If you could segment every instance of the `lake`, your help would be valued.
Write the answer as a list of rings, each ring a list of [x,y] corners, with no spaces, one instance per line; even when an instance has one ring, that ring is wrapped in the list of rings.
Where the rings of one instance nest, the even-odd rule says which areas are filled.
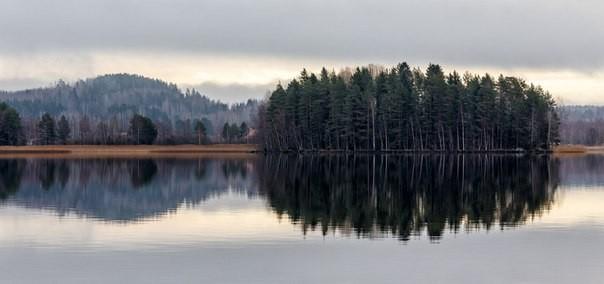
[[[604,156],[532,157],[476,154],[472,155],[334,155],[297,156],[275,155],[138,159],[116,158],[34,158],[0,159],[0,283],[404,283],[601,283],[604,263]]]

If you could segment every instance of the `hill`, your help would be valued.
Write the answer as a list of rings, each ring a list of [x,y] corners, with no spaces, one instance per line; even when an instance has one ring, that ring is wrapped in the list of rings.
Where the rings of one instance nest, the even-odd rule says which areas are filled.
[[[9,92],[0,90],[0,101],[4,101],[16,109],[22,117],[27,131],[28,123],[32,125],[42,114],[47,112],[56,117],[65,115],[69,120],[75,135],[79,135],[80,125],[82,121],[90,125],[90,132],[94,133],[94,127],[102,121],[112,122],[117,131],[123,131],[127,126],[128,119],[136,113],[149,117],[163,130],[169,132],[182,130],[181,128],[191,128],[192,121],[196,119],[203,120],[211,134],[220,132],[213,129],[220,130],[225,122],[238,123],[249,122],[252,115],[256,112],[257,102],[252,100],[230,106],[217,100],[213,100],[203,95],[196,90],[188,90],[182,91],[174,84],[137,75],[127,74],[109,74],[68,84],[60,80],[55,86],[51,87]]]
[[[561,144],[579,144],[591,146],[604,144],[604,106],[584,105],[571,105],[559,107],[559,111],[561,119],[560,132]]]

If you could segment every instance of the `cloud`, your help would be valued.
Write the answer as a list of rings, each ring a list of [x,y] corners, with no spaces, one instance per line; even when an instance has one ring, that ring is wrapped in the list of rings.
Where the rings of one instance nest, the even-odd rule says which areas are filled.
[[[405,60],[414,66],[424,67],[429,63],[440,63],[450,70],[514,74],[543,85],[556,96],[565,96],[579,102],[603,102],[599,80],[604,69],[604,30],[601,19],[604,2],[593,0],[572,1],[561,0],[329,0],[290,1],[286,0],[35,0],[1,0],[0,10],[0,89],[46,86],[60,79],[71,81],[107,73],[135,73],[176,83],[182,86],[197,86],[211,96],[233,102],[248,94],[253,97],[264,97],[265,88],[280,80],[290,80],[304,67],[317,72],[322,65],[337,70],[342,67],[375,63],[390,66]],[[561,79],[555,79],[561,74],[572,74]]]
[[[231,84],[224,84],[213,82],[206,82],[194,85],[182,84],[178,86],[184,89],[188,88],[197,90],[201,93],[213,99],[216,99],[224,102],[231,103],[244,102],[249,99],[263,99],[267,93],[274,89],[278,82],[263,84],[239,84],[235,83]]]
[[[604,63],[604,28],[599,11],[604,10],[604,2],[592,0],[575,1],[555,0],[413,0],[403,1],[335,0],[331,1],[235,0],[228,1],[164,0],[85,0],[4,0],[0,14],[0,53],[32,53],[49,51],[82,51],[143,50],[147,51],[256,56],[272,56],[284,58],[304,58],[372,62],[397,62],[403,60],[473,66],[549,68],[561,68],[583,70],[600,69]]]
[[[47,81],[45,81],[35,78],[20,78],[8,79],[0,78],[0,91],[10,91],[28,89],[32,88],[34,86],[41,87],[50,86]]]

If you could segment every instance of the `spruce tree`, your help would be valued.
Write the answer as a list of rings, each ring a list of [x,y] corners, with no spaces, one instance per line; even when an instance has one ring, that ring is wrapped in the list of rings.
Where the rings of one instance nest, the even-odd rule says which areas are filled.
[[[17,145],[21,144],[22,138],[22,129],[20,116],[16,110],[5,103],[0,103],[0,145]]]
[[[71,130],[68,122],[65,116],[63,115],[62,115],[59,120],[58,124],[57,125],[57,139],[60,144],[66,144],[70,136]]]
[[[425,73],[418,69],[411,69],[405,62],[392,69],[381,69],[374,66],[345,70],[338,75],[322,69],[318,80],[316,75],[303,70],[299,78],[292,80],[286,89],[279,85],[269,98],[267,105],[259,114],[259,132],[265,148],[276,150],[306,150],[331,149],[360,151],[365,150],[424,150],[447,151],[487,151],[521,149],[530,150],[538,148],[547,149],[558,142],[559,118],[551,95],[538,86],[528,86],[521,79],[501,76],[496,82],[489,74],[478,76],[467,73],[463,77],[454,71],[446,77],[440,65],[430,64]],[[226,123],[223,129],[225,140],[232,140],[234,132],[242,133]]]
[[[239,133],[241,137],[239,138],[245,138],[249,133],[249,128],[247,124],[248,123],[242,122],[239,127]]]
[[[132,143],[138,145],[150,145],[154,142],[157,137],[158,132],[156,127],[152,121],[148,118],[138,114],[136,114],[131,118],[128,133],[129,138]]]
[[[51,145],[55,144],[56,138],[56,127],[55,122],[51,115],[46,112],[41,118],[37,125],[38,131],[38,138],[39,144],[44,145]]]
[[[203,122],[199,120],[196,120],[194,128],[197,137],[197,141],[198,145],[201,145],[207,134],[206,132],[207,132],[206,128]]]

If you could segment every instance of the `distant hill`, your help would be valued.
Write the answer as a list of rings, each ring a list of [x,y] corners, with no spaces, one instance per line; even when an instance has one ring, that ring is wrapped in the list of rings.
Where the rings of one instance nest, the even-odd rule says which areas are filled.
[[[230,106],[217,100],[213,100],[201,94],[196,90],[179,90],[175,84],[131,74],[110,74],[80,81],[70,84],[60,81],[54,87],[40,88],[9,92],[0,90],[0,101],[4,101],[15,108],[25,120],[39,118],[42,114],[47,112],[56,117],[64,114],[75,126],[85,115],[93,126],[100,121],[117,120],[123,125],[135,113],[144,115],[161,124],[174,127],[183,121],[198,119],[204,119],[212,124],[216,129],[226,122],[236,123],[249,122],[251,115],[256,112],[257,102],[252,100]]]
[[[559,107],[561,116],[562,114],[565,120],[570,121],[591,121],[604,120],[604,106],[588,105],[568,105]]]
[[[562,106],[558,108],[561,120],[560,131],[560,135],[561,143],[566,144],[600,145],[604,144],[604,106],[584,105],[572,105],[568,106]]]

